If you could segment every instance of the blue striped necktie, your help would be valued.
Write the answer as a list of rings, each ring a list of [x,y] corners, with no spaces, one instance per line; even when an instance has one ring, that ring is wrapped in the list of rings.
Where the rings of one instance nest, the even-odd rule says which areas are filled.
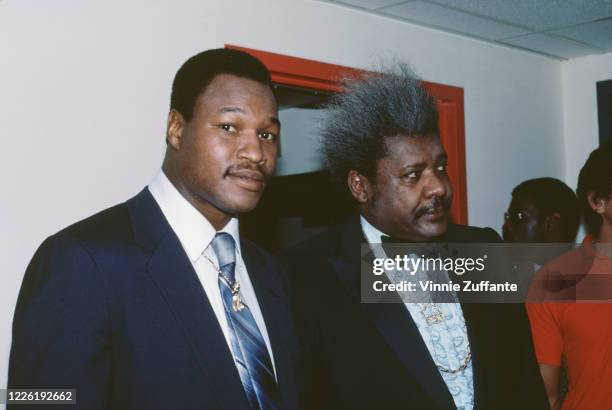
[[[266,410],[275,410],[280,409],[278,394],[278,389],[271,360],[265,342],[249,308],[245,305],[243,310],[234,311],[232,288],[235,283],[235,241],[231,235],[222,231],[216,234],[212,242],[212,247],[217,257],[221,273],[219,276],[218,281],[226,314],[233,354],[240,378],[247,397],[253,409]]]

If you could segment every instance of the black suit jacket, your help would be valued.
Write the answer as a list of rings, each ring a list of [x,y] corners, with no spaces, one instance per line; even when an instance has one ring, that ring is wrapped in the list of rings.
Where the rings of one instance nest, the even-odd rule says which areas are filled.
[[[360,302],[360,243],[365,242],[358,219],[353,219],[296,248],[287,255],[292,277],[296,315],[307,340],[310,389],[310,409],[454,409],[454,402],[409,313],[403,304],[366,304]],[[475,409],[548,409],[548,403],[533,351],[529,325],[523,305],[462,304],[473,360]],[[451,224],[440,242],[499,242],[499,236],[492,230]]]
[[[47,239],[37,251],[26,272],[15,312],[9,374],[9,388],[76,388],[77,405],[66,405],[65,409],[165,409],[223,409],[232,410],[249,408],[237,370],[215,315],[199,280],[185,252],[147,188],[134,198],[76,224]],[[283,273],[270,255],[244,238],[241,242],[242,254],[255,290],[271,342],[283,409],[297,409],[301,390],[300,351],[290,316]],[[15,406],[23,410],[29,406]]]

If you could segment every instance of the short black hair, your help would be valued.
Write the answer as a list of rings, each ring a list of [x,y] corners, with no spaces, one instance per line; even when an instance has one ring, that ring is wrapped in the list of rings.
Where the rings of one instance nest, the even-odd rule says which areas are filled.
[[[570,242],[574,242],[580,222],[580,213],[577,196],[572,189],[560,180],[548,177],[525,180],[515,187],[512,192],[512,197],[522,197],[530,199],[543,218],[559,212],[561,228],[565,241]]]
[[[191,57],[180,67],[175,76],[172,87],[170,107],[180,113],[187,122],[192,119],[195,102],[199,95],[203,93],[215,76],[222,74],[229,74],[250,79],[268,86],[272,89],[271,75],[265,65],[257,58],[243,51],[222,48],[207,50]]]
[[[439,133],[437,108],[433,99],[426,91],[421,82],[407,65],[399,63],[382,73],[377,73],[358,78],[345,79],[343,83],[345,91],[334,95],[327,106],[328,114],[321,131],[322,141],[322,149],[328,168],[337,181],[345,183],[348,172],[353,170],[372,178],[376,175],[377,161],[387,155],[385,143],[385,138],[399,136],[412,137]]]
[[[593,151],[590,155],[580,172],[578,182],[577,193],[587,231],[594,236],[598,236],[602,223],[602,217],[591,208],[588,199],[588,194],[593,191],[595,198],[608,198],[612,193],[612,143],[608,142]]]

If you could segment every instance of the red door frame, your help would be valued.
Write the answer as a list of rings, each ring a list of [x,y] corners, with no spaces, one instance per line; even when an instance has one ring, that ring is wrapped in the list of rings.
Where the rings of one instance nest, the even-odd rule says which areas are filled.
[[[454,196],[451,213],[454,222],[467,224],[467,192],[465,148],[464,101],[463,88],[435,83],[423,82],[425,87],[438,103],[439,113],[440,136],[449,158],[449,165],[448,172],[453,186]],[[226,44],[226,48],[245,51],[259,58],[270,70],[273,82],[280,84],[324,91],[342,92],[341,79],[347,76],[355,77],[363,74],[365,71],[343,66],[331,64]]]

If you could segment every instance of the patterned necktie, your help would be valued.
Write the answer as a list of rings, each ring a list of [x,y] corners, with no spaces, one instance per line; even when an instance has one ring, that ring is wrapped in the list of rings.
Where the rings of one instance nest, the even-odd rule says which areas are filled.
[[[212,247],[218,259],[219,267],[223,275],[219,275],[218,281],[226,314],[234,358],[245,393],[253,409],[268,410],[280,409],[277,386],[271,361],[265,342],[249,308],[245,305],[243,310],[235,311],[233,307],[232,287],[235,283],[235,243],[233,238],[229,233],[219,232],[212,241]]]

